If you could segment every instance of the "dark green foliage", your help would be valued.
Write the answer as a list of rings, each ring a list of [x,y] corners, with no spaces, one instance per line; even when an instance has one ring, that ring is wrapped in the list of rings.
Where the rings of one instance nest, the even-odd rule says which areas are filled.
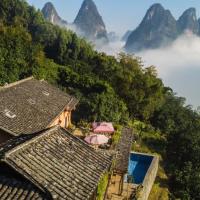
[[[155,113],[153,118],[151,120],[152,124],[166,134],[167,140],[166,156],[167,158],[168,170],[170,177],[170,186],[172,191],[176,198],[179,198],[184,200],[193,199],[200,199],[199,190],[200,192],[200,126],[200,116],[188,106],[184,106],[185,102],[185,98],[176,97],[172,92],[168,92],[166,96],[166,102],[159,111]]]
[[[9,25],[14,23],[15,19],[20,17],[24,19],[27,19],[28,15],[29,15],[27,11],[28,11],[27,7],[27,3],[25,1],[21,0],[22,1],[16,0],[1,0],[0,3],[0,17],[3,21],[4,23]]]
[[[199,193],[200,189],[200,116],[188,106],[184,106],[185,100],[174,95],[170,88],[165,88],[162,81],[158,78],[154,67],[144,68],[140,58],[122,54],[118,58],[94,51],[91,45],[84,40],[79,38],[73,32],[62,29],[45,21],[41,13],[28,5],[25,1],[19,0],[2,0],[0,3],[0,84],[9,83],[33,75],[40,79],[45,79],[71,94],[75,95],[80,99],[80,103],[74,115],[77,122],[81,120],[90,121],[111,121],[126,124],[129,120],[138,119],[151,124],[162,132],[164,140],[158,144],[153,140],[145,141],[158,147],[160,152],[167,152],[166,156],[167,160],[169,175],[171,182],[171,188],[175,197],[183,199],[200,199]],[[167,141],[167,148],[165,144],[165,137]]]
[[[171,186],[173,191],[176,196],[182,199],[200,199],[199,188],[200,190],[200,129],[200,117],[193,111],[188,107],[183,107],[178,110],[176,121],[177,127],[168,137],[167,155],[169,162],[169,169],[171,173]]]
[[[1,73],[1,83],[14,81],[34,74],[38,77],[42,77],[47,79],[52,82],[57,81],[62,88],[71,87],[70,91],[77,95],[82,99],[80,107],[81,112],[80,116],[89,119],[119,121],[126,121],[128,115],[138,118],[148,120],[158,106],[162,104],[163,89],[163,85],[154,72],[154,68],[143,69],[140,60],[136,58],[132,59],[130,56],[120,55],[118,62],[114,57],[95,52],[89,44],[82,39],[80,39],[73,33],[52,25],[44,20],[40,12],[36,11],[33,7],[28,6],[26,2],[18,0],[9,0],[0,4],[1,10],[1,15],[3,20],[2,25],[5,29],[9,29],[19,35],[8,35],[5,33],[1,38],[5,46],[1,48],[2,54],[2,59],[6,58],[7,64],[2,62]],[[16,43],[15,47],[5,45],[7,41]],[[11,47],[10,56],[4,53]]]
[[[160,109],[155,113],[153,118],[151,119],[151,123],[156,127],[162,130],[164,132],[162,133],[169,134],[173,133],[176,131],[187,127],[189,122],[192,123],[192,116],[195,115],[196,115],[191,109],[189,106],[184,107],[185,101],[185,99],[184,98],[175,96],[171,91],[169,91],[166,93],[165,102],[161,109]]]
[[[39,45],[34,45],[32,42],[31,36],[24,28],[20,27],[2,27],[4,26],[0,27],[0,83],[2,84],[8,82],[13,82],[33,74],[33,70],[38,66],[38,62],[37,62],[40,58],[42,51]]]
[[[81,116],[79,118],[87,120],[108,121],[113,121],[117,122],[128,119],[126,113],[127,109],[126,106],[115,93],[110,85],[104,81],[98,79],[92,74],[83,74],[81,77],[78,73],[74,72],[72,68],[68,67],[64,67],[59,69],[58,78],[59,76],[58,84],[64,87],[70,87],[72,93],[72,90],[76,96],[79,94],[79,98],[81,98],[81,102],[77,111],[77,114]]]
[[[144,120],[148,120],[154,112],[156,110],[163,104],[164,92],[164,87],[162,81],[159,79],[157,77],[156,71],[154,67],[150,67],[145,69],[142,68],[142,64],[139,58],[134,58],[121,54],[120,57],[120,63],[122,67],[122,72],[119,74],[119,78],[116,83],[115,88],[117,86],[116,90],[118,90],[120,94],[124,99],[128,106],[131,116],[137,118]]]
[[[0,70],[1,84],[18,80],[31,75],[35,75],[36,77],[46,79],[51,82],[60,85],[63,89],[70,88],[66,90],[78,96],[81,100],[80,106],[78,110],[78,119],[83,118],[89,120],[104,120],[118,122],[126,122],[129,116],[146,120],[150,117],[163,101],[163,86],[162,81],[158,79],[154,69],[152,68],[143,69],[142,64],[138,58],[133,58],[124,54],[120,55],[118,60],[103,53],[98,53],[83,39],[78,38],[76,34],[70,31],[64,30],[45,21],[41,13],[28,5],[25,1],[15,0],[3,1],[0,4],[0,13],[2,17],[1,29]]]
[[[195,127],[195,124],[194,127],[187,127],[187,129],[183,130],[171,135],[169,139],[169,145],[168,143],[167,153],[169,161],[170,170],[171,176],[171,180],[170,184],[173,191],[176,197],[183,199],[200,199],[200,193],[199,195],[200,187],[200,131],[200,127]]]
[[[104,198],[104,197],[108,183],[109,179],[109,174],[107,171],[101,178],[99,184],[98,183],[97,194],[97,200],[103,200]]]

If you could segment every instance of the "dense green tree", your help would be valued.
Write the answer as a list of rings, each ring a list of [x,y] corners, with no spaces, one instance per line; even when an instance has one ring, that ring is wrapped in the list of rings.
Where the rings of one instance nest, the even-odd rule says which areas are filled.
[[[165,102],[161,108],[156,112],[151,120],[151,123],[162,131],[162,133],[166,135],[167,139],[167,143],[166,156],[169,176],[170,178],[170,186],[175,198],[179,198],[185,200],[196,199],[200,199],[199,190],[200,192],[200,126],[200,117],[198,113],[193,110],[190,106],[185,106],[185,98],[177,97],[172,91],[168,90],[166,97]]]
[[[60,73],[58,78],[56,77],[60,65],[64,66],[68,72],[68,77],[71,82],[64,87],[73,85],[75,92],[84,95],[88,95],[93,92],[97,94],[96,99],[102,99],[104,94],[106,100],[109,92],[104,93],[100,90],[107,87],[104,85],[109,85],[113,100],[109,101],[114,103],[118,97],[128,109],[131,117],[147,120],[162,103],[163,99],[163,86],[162,81],[158,79],[154,69],[152,68],[143,69],[140,59],[121,54],[118,59],[112,56],[108,56],[103,53],[97,53],[84,39],[78,38],[76,34],[68,30],[62,29],[45,21],[40,12],[33,7],[29,6],[25,1],[17,0],[3,0],[0,4],[0,14],[2,17],[4,26],[9,26],[8,28],[14,32],[19,29],[24,31],[17,35],[3,36],[1,41],[15,41],[17,45],[10,50],[10,55],[14,55],[11,59],[5,52],[7,51],[1,47],[2,59],[7,57],[8,64],[2,63],[1,71],[2,75],[2,82],[11,82],[35,73],[39,77],[47,77],[49,81],[53,82],[60,79]],[[45,62],[49,65],[48,72],[45,73]],[[98,84],[101,82],[106,82],[103,84]],[[74,72],[76,75],[75,80],[74,78]],[[70,66],[70,72],[67,66]],[[10,49],[8,45],[7,50]],[[13,68],[11,71],[9,67]],[[6,81],[4,80],[7,75]],[[23,61],[25,63],[19,63]]]
[[[77,112],[81,119],[92,121],[90,120],[111,121],[116,122],[123,121],[127,120],[127,110],[126,106],[122,100],[117,96],[111,86],[105,82],[97,79],[91,75],[80,75],[72,70],[74,69],[70,67],[59,68],[58,78],[59,77],[58,83],[62,86],[70,88],[70,91],[75,95],[80,96],[78,97],[82,99]]]
[[[1,26],[0,29],[0,82],[1,84],[15,81],[31,75],[33,74],[33,69],[37,67],[38,66],[38,62],[37,62],[40,56],[42,56],[42,50],[40,47],[40,45],[36,45],[32,43],[32,38],[30,34],[22,27],[18,27],[14,26],[8,27]]]
[[[190,106],[185,106],[185,98],[179,97],[176,96],[172,91],[168,90],[165,95],[165,102],[161,108],[155,112],[153,117],[150,120],[153,126],[158,128],[164,133],[169,135],[180,130],[186,129],[189,125],[194,123],[194,118],[198,119],[198,114],[192,110]]]
[[[170,175],[170,185],[173,192],[176,197],[182,199],[200,199],[200,156],[200,131],[199,122],[195,126],[196,122],[192,123],[187,128],[170,135],[168,139],[168,143],[167,154]]]
[[[143,69],[143,67],[140,58],[129,56],[124,54],[120,54],[120,64],[122,68],[122,72],[119,75],[118,83],[116,83],[117,89],[127,104],[130,113],[132,117],[138,118],[144,120],[148,120],[159,107],[163,104],[164,96],[164,86],[161,80],[157,78],[157,74],[154,67],[151,67]]]
[[[73,32],[59,27],[45,21],[40,11],[29,5],[23,0],[0,0],[0,85],[11,82],[33,75],[40,79],[45,79],[71,94],[75,95],[80,99],[80,103],[75,114],[77,122],[81,119],[89,121],[97,120],[102,121],[109,121],[125,123],[130,119],[139,119],[146,122],[150,122],[156,129],[159,129],[167,140],[167,146],[166,152],[167,166],[169,174],[171,190],[176,198],[185,199],[200,199],[199,193],[200,188],[200,116],[189,106],[185,106],[185,99],[175,96],[170,88],[166,88],[163,83],[158,77],[154,67],[144,68],[141,59],[131,55],[120,54],[117,58],[95,51],[91,44],[80,38]]]

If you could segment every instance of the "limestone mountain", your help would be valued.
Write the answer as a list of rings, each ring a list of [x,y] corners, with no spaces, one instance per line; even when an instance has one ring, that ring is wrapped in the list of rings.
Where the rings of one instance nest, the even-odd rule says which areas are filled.
[[[199,28],[198,35],[200,35],[200,19],[199,17],[198,22]]]
[[[125,48],[128,52],[131,52],[149,48],[156,48],[168,43],[176,38],[178,33],[177,32],[176,20],[175,19],[172,15],[170,11],[163,8],[161,4],[154,4],[154,5],[150,7],[146,14],[141,23],[130,35],[126,43]]]
[[[177,26],[180,33],[185,33],[183,32],[188,31],[194,34],[198,34],[199,30],[199,25],[196,13],[196,9],[194,8],[190,8],[186,10],[181,16],[178,20],[177,22]]]
[[[84,37],[88,38],[86,39],[95,40],[100,39],[107,43],[108,39],[106,28],[102,18],[99,13],[97,8],[93,0],[84,0],[76,18],[75,17],[74,23]]]
[[[52,23],[56,25],[63,26],[67,26],[68,23],[59,16],[54,6],[51,2],[49,2],[45,4],[42,10],[43,16],[44,14],[45,19]]]
[[[132,32],[133,31],[129,30],[122,36],[121,40],[126,42],[128,38]]]
[[[119,40],[119,36],[113,31],[112,31],[108,33],[107,36],[109,40],[109,42],[114,42]]]

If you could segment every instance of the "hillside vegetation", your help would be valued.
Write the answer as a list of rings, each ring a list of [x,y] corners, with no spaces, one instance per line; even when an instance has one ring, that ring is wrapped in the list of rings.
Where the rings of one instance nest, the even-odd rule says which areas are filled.
[[[123,124],[129,124],[137,119],[152,127],[155,131],[159,133],[159,137],[165,138],[165,145],[159,141],[155,140],[146,141],[150,146],[152,143],[159,146],[163,159],[167,161],[165,167],[169,180],[169,187],[172,198],[189,199],[200,199],[200,117],[197,112],[192,110],[190,106],[185,106],[185,102],[184,98],[177,97],[170,88],[164,86],[162,80],[158,78],[155,67],[144,68],[141,60],[137,57],[121,54],[117,58],[101,53],[96,52],[91,45],[87,43],[84,39],[78,38],[76,34],[70,31],[64,30],[45,21],[40,11],[28,5],[25,1],[19,0],[0,0],[0,84],[3,85],[33,75],[40,79],[44,79],[79,98],[80,104],[76,112],[75,121],[86,120],[84,121],[102,120],[111,121]],[[144,138],[142,132],[139,138]]]

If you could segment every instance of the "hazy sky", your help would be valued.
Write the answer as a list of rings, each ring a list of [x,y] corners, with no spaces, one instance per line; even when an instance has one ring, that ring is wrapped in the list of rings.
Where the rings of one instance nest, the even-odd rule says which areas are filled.
[[[102,17],[103,17],[105,23],[108,31],[114,31],[120,34],[122,34],[129,29],[134,29],[140,22],[145,14],[145,13],[150,6],[155,3],[161,3],[166,9],[170,9],[174,17],[178,18],[182,13],[186,9],[190,7],[195,7],[197,10],[197,14],[200,18],[200,0],[156,0],[158,1],[150,0],[94,0]],[[61,17],[69,22],[73,22],[74,19],[83,1],[84,0],[51,0]],[[41,9],[48,0],[27,0],[30,4],[36,7]]]

